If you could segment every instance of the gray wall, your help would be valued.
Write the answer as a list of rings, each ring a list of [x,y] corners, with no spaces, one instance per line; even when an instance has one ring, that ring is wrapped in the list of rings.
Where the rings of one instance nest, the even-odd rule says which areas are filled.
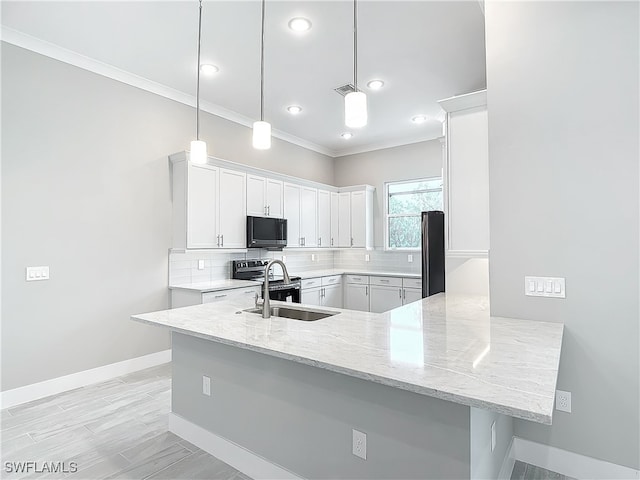
[[[321,369],[189,336],[174,333],[172,337],[173,349],[173,366],[172,412],[255,453],[305,478],[450,479],[470,478],[470,448],[469,441],[470,415],[468,407],[374,383]],[[354,428],[367,434],[367,461],[352,455],[352,432]],[[202,374],[211,377],[211,396],[202,395]]]
[[[340,157],[334,159],[335,171],[335,185],[340,186],[359,184],[369,184],[376,187],[374,198],[374,244],[376,248],[384,248],[385,193],[384,182],[407,180],[423,177],[442,176],[442,147],[440,141],[434,140],[385,149]]]
[[[515,435],[633,468],[640,468],[639,411],[639,143],[639,3],[600,2],[486,2],[486,14],[490,179],[490,278],[491,310],[494,315],[565,322],[566,329],[557,388],[572,392],[572,414],[556,411],[551,428],[518,420],[515,424]],[[526,298],[523,294],[524,275],[566,276],[567,299]]]
[[[129,321],[130,314],[163,309],[168,305],[167,275],[168,249],[171,245],[171,198],[167,155],[188,148],[195,132],[195,112],[192,108],[2,42],[2,387],[2,391],[169,348],[168,333]],[[333,162],[330,158],[275,139],[271,150],[262,153],[252,150],[249,129],[204,113],[201,127],[211,155],[317,181],[333,182]],[[51,280],[44,282],[25,282],[25,266],[50,265]]]

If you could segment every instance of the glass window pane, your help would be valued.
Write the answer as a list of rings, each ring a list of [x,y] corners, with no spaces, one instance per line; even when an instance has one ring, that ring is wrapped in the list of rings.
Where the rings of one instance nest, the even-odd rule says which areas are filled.
[[[397,194],[389,196],[389,214],[417,214],[423,211],[434,210],[442,210],[442,191],[435,192],[413,193]]]
[[[395,217],[389,218],[389,247],[394,248],[420,248],[420,237],[421,233],[420,228],[420,216],[413,216],[409,217]]]

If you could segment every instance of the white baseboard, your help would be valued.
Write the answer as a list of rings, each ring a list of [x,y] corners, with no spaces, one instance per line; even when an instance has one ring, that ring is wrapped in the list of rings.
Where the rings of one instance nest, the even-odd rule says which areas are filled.
[[[520,438],[514,436],[510,454],[514,459],[581,480],[598,479],[619,480],[640,479],[640,470],[635,469],[600,460]]]
[[[6,391],[0,392],[0,405],[2,409],[7,408],[88,385],[108,380],[119,376],[166,363],[171,361],[171,349],[166,350],[83,371]]]
[[[169,414],[168,429],[175,434],[214,456],[236,469],[256,480],[267,479],[294,480],[302,480],[302,478],[289,471],[238,445],[199,426],[172,412]]]

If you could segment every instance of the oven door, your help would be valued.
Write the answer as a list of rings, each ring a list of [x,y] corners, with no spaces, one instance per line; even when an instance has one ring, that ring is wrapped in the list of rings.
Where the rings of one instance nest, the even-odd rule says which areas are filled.
[[[285,288],[280,288],[276,290],[271,290],[270,288],[269,297],[271,300],[275,300],[296,303],[300,303],[301,300],[300,295],[300,284],[296,285],[289,285]]]

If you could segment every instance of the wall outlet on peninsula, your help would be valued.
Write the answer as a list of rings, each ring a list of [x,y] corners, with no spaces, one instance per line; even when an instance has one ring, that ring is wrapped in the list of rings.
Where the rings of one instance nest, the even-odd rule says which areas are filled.
[[[357,430],[353,429],[352,432],[352,451],[353,455],[366,460],[366,434]]]
[[[564,412],[571,413],[571,392],[556,390],[556,409]]]
[[[202,379],[202,394],[208,396],[212,395],[211,394],[211,384],[210,377],[204,376],[203,374]]]

